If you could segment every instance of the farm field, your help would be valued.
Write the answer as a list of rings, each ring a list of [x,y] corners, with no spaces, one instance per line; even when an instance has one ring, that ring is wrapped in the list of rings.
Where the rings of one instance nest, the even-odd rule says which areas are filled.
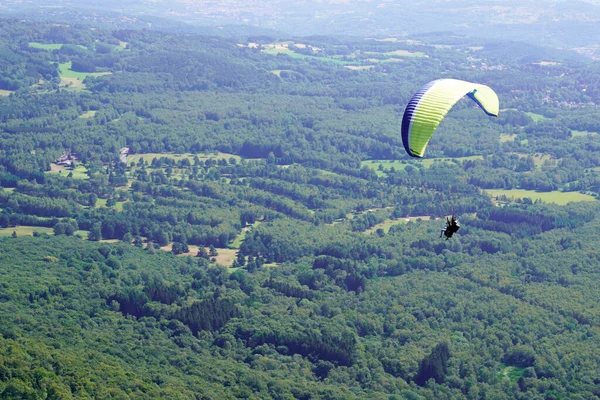
[[[530,198],[533,202],[538,199],[545,203],[552,203],[560,205],[565,205],[571,202],[593,201],[597,200],[593,196],[576,192],[561,192],[557,191],[549,192],[537,192],[532,190],[514,189],[488,189],[484,191],[493,197],[505,196],[510,200],[514,200],[526,198]]]

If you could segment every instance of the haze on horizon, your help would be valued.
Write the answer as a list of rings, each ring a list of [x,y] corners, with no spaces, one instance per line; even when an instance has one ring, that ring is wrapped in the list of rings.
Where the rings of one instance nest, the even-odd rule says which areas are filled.
[[[584,46],[593,44],[600,33],[600,2],[596,0],[424,0],[413,3],[395,0],[282,0],[265,2],[256,0],[107,0],[100,3],[95,0],[8,0],[2,3],[1,13],[22,16],[43,15],[57,17],[73,12],[111,12],[127,17],[150,19],[158,18],[187,24],[193,27],[204,26],[235,25],[274,30],[290,35],[301,36],[315,35],[388,36],[403,36],[444,31],[474,37],[503,38],[527,41],[531,43],[561,47]]]

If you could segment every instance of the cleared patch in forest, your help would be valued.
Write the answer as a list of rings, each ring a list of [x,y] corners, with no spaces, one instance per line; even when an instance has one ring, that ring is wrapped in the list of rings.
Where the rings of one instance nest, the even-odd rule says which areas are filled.
[[[18,226],[14,227],[0,228],[0,236],[2,237],[11,236],[15,231],[18,236],[33,236],[33,232],[37,232],[41,234],[46,234],[53,235],[54,233],[53,228],[37,226]]]
[[[486,189],[484,192],[502,202],[502,196],[506,196],[507,200],[511,202],[528,198],[533,201],[540,200],[545,203],[552,203],[560,205],[565,205],[570,202],[595,201],[595,197],[590,195],[577,192],[562,192],[558,191],[546,192],[538,192],[533,190],[515,189]]]
[[[65,166],[60,166],[51,162],[51,170],[46,173],[57,173],[62,175],[66,177],[69,173],[73,173],[72,178],[75,179],[89,179],[88,172],[86,167],[80,164],[73,169],[72,170]]]
[[[16,232],[17,236],[33,236],[34,232],[41,234],[54,235],[54,231],[53,228],[40,226],[18,226],[14,227],[0,228],[0,237],[12,236],[13,232]],[[84,230],[78,230],[73,233],[74,236],[79,236],[83,239],[87,239],[90,231]]]
[[[383,229],[385,233],[388,233],[390,228],[394,225],[407,223],[411,221],[415,222],[426,221],[432,220],[430,216],[415,216],[413,217],[404,217],[393,219],[388,219],[380,223],[365,231],[364,233],[370,234],[375,232],[379,229]]]
[[[531,112],[526,112],[526,114],[530,116],[533,120],[535,122],[541,121],[543,120],[547,120],[552,119],[540,114],[539,114]]]
[[[216,263],[220,265],[229,267],[232,266],[237,254],[237,250],[233,249],[221,248],[216,248],[216,250],[218,254],[215,258],[216,259]]]
[[[374,66],[370,65],[359,66],[357,65],[346,65],[345,68],[352,70],[366,70],[374,68]]]
[[[95,208],[111,208],[117,211],[122,211],[123,209],[124,202],[116,202],[114,206],[112,207],[107,207],[107,199],[104,199],[98,198],[95,205]]]
[[[500,142],[502,143],[509,142],[513,142],[517,136],[517,134],[501,134],[500,137]]]
[[[525,369],[512,366],[508,366],[504,368],[503,368],[501,372],[499,373],[499,377],[502,379],[507,379],[511,381],[512,382],[518,382],[518,381],[522,376],[523,378],[524,370]]]
[[[223,248],[215,248],[218,254],[219,255],[210,258],[215,258],[216,264],[228,267],[232,266],[237,254],[237,250],[233,249]],[[177,256],[189,256],[196,257],[199,250],[199,246],[195,245],[188,245],[188,253],[182,253]],[[160,247],[160,250],[167,251],[172,251],[172,243],[165,246]],[[205,249],[208,250],[208,246],[205,246]]]
[[[229,246],[232,249],[239,249],[241,245],[245,239],[247,232],[252,230],[255,227],[261,223],[260,221],[256,221],[251,225],[247,227],[242,228],[242,232],[237,236]]]
[[[80,115],[79,118],[85,119],[92,118],[96,115],[97,111],[95,110],[90,110]]]
[[[85,89],[85,85],[82,81],[88,76],[99,76],[108,75],[112,72],[78,72],[72,70],[72,62],[70,61],[68,62],[59,64],[59,68],[61,76],[61,86],[75,90],[81,90]]]
[[[533,157],[532,158],[536,167],[538,167],[544,164],[546,161],[557,160],[550,155],[549,154],[537,153],[533,154],[519,153],[512,152],[506,154],[513,154],[518,156],[521,158]]]
[[[55,50],[59,50],[64,45],[68,43],[51,43],[53,44],[47,43],[33,42],[29,42],[28,44],[31,48],[47,50],[50,51]],[[87,49],[87,47],[82,45],[75,45],[83,49]]]
[[[157,159],[164,157],[177,161],[187,159],[192,163],[196,155],[202,162],[209,159],[219,160],[223,159],[228,160],[232,158],[239,162],[242,158],[242,157],[232,154],[215,151],[213,152],[208,152],[196,154],[189,154],[157,153],[133,154],[127,156],[127,163],[133,162],[137,164],[142,157],[145,162],[151,163],[152,159],[156,158]]]
[[[282,42],[280,43],[275,43],[263,45],[262,52],[266,53],[264,54],[275,55],[284,54],[296,59],[314,59],[326,62],[336,63],[341,65],[354,64],[354,62],[343,61],[343,60],[332,57],[324,57],[316,55],[312,55],[302,54],[296,52],[289,48],[290,45],[294,45],[302,49],[302,45],[291,43],[293,42]]]
[[[392,167],[396,170],[404,170],[410,165],[414,167],[429,167],[437,162],[446,162],[474,160],[483,160],[483,156],[476,155],[478,156],[474,156],[451,158],[430,158],[405,160],[366,160],[361,162],[361,167],[367,166],[366,167],[374,169],[378,176],[385,176],[387,172],[389,172]]]
[[[598,135],[598,133],[596,132],[585,131],[571,130],[572,136],[573,137],[595,136]]]
[[[393,57],[421,57],[425,56],[425,54],[421,52],[413,52],[406,50],[398,49],[400,50],[395,50],[390,52],[382,53],[386,56]]]

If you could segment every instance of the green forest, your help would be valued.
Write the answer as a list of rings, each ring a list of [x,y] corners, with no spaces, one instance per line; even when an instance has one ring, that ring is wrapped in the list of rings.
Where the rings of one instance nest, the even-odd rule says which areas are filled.
[[[311,36],[299,38],[270,33],[217,36],[88,24],[0,19],[0,399],[534,399],[600,399],[600,226],[600,113],[600,67],[597,61],[574,52],[505,41],[426,33],[409,39]],[[412,94],[429,81],[440,77],[462,79],[491,86],[500,96],[500,117],[490,118],[468,99],[457,104],[438,128],[423,160],[407,156],[400,134],[401,117]],[[438,237],[448,214],[459,215],[462,229],[449,241]]]

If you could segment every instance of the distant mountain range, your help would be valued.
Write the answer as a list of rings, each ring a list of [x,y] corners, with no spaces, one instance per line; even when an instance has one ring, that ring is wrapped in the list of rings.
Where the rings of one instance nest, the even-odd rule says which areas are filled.
[[[533,43],[562,47],[588,46],[596,43],[600,32],[600,2],[596,0],[405,0],[279,0],[270,1],[250,0],[103,0],[6,0],[0,7],[0,13],[57,15],[82,10],[108,11],[140,18],[147,22],[156,17],[184,23],[191,27],[204,26],[236,25],[280,31],[292,35],[302,36],[319,34],[365,36],[406,36],[431,32],[447,31],[472,36],[490,37],[525,40]]]

